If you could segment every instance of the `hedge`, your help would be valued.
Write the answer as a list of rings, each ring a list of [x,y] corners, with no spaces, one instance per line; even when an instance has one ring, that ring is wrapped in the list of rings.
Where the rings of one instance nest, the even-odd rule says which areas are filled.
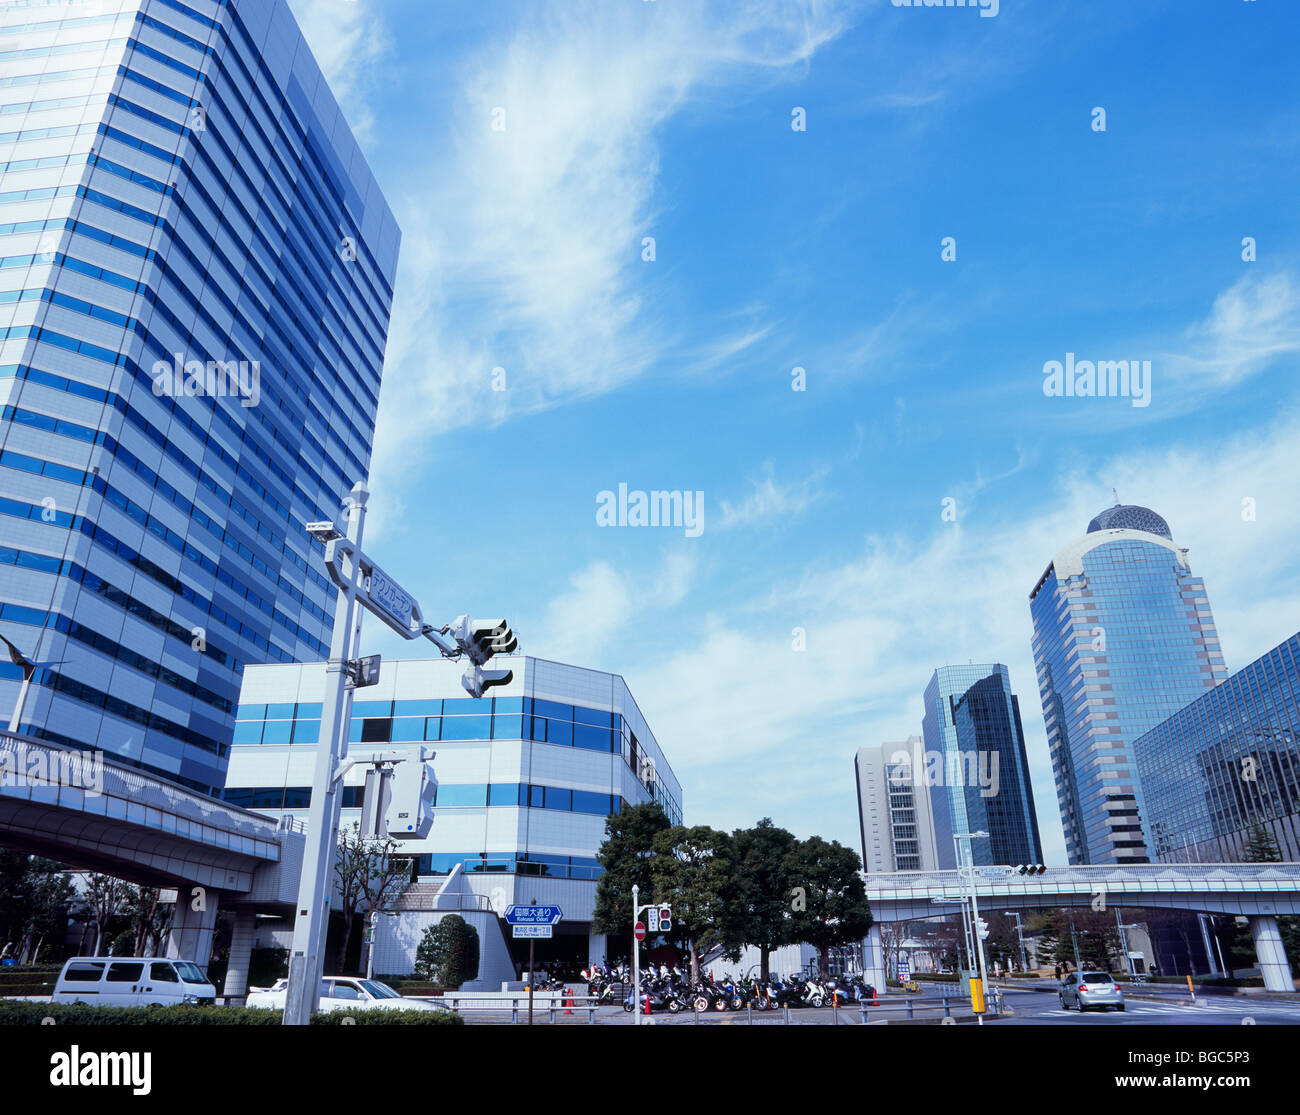
[[[62,1004],[0,1001],[0,1025],[41,1025],[44,1018],[53,1018],[58,1026],[282,1026],[282,1012],[273,1009],[226,1006],[203,1007],[191,1005],[140,1008],[120,1007],[98,1007],[79,1004]],[[449,1012],[362,1010],[352,1013],[342,1011],[314,1013],[310,1024],[327,1026],[350,1025],[415,1026],[432,1025],[464,1025],[464,1019],[460,1015]]]

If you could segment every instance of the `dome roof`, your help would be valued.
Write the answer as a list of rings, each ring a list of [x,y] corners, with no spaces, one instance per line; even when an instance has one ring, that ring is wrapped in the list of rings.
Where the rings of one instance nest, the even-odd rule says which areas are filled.
[[[1101,512],[1089,522],[1087,533],[1110,529],[1126,529],[1137,530],[1160,536],[1172,541],[1172,534],[1166,521],[1158,514],[1146,507],[1135,505],[1117,505]]]

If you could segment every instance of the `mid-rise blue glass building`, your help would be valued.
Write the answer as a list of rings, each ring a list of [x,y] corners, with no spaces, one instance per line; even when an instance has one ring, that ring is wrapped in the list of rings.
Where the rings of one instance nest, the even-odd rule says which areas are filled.
[[[1057,554],[1029,595],[1034,632],[1032,646],[1069,859],[1073,863],[1148,863],[1149,839],[1132,749],[1135,740],[1227,676],[1204,580],[1191,574],[1186,550],[1175,545],[1167,522],[1147,507],[1117,505],[1093,518],[1086,533]]]
[[[1272,834],[1285,861],[1300,862],[1300,636],[1296,634],[1135,740],[1133,750],[1143,792],[1154,857],[1161,862],[1238,862],[1257,824]]]
[[[938,865],[946,870],[958,866],[952,835],[985,830],[990,838],[970,841],[974,863],[982,865],[1036,863],[1043,859],[1019,706],[1005,665],[995,663],[938,667],[924,694],[923,736],[925,747],[924,765],[912,762],[912,782],[928,787]]]
[[[0,8],[0,569],[0,632],[39,666],[20,730],[69,746],[90,748],[201,790],[222,786],[244,665],[326,658],[334,595],[302,526],[307,521],[336,518],[341,498],[368,469],[400,232],[284,0],[104,0],[94,4],[7,4]],[[20,669],[6,664],[0,675],[0,706],[7,717],[17,695]]]

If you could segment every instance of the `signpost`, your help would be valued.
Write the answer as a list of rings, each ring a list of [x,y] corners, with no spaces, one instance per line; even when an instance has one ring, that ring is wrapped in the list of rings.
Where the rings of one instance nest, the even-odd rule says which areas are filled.
[[[911,978],[910,960],[905,958],[900,958],[898,962],[898,978],[901,985],[905,985]]]
[[[653,903],[642,905],[639,901],[639,886],[635,884],[632,888],[633,908],[633,940],[632,947],[634,1023],[639,1026],[642,1012],[640,993],[640,942],[644,941],[647,934],[647,925],[639,920],[642,913],[648,911],[647,918],[651,932],[667,932],[672,929],[671,910],[670,906]]]
[[[529,1001],[529,1025],[533,1025],[534,995],[536,978],[535,971],[535,939],[552,939],[553,927],[562,920],[562,909],[557,906],[540,906],[533,904],[527,906],[512,904],[505,910],[505,920],[512,928],[513,939],[529,939],[529,977],[528,981]]]

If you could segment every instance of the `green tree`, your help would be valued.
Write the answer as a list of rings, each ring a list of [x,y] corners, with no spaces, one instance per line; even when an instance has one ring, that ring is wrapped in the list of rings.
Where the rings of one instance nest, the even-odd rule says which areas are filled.
[[[747,944],[759,949],[761,961],[761,979],[768,980],[770,954],[776,948],[789,942],[792,913],[788,893],[790,889],[788,859],[798,842],[792,833],[775,825],[770,818],[763,818],[751,829],[736,830],[732,836],[734,867],[730,897],[722,927],[723,943],[734,953]]]
[[[454,989],[477,976],[479,964],[479,939],[477,930],[458,914],[448,914],[442,920],[426,929],[417,948],[415,970],[419,978],[437,983],[445,989]]]
[[[1282,861],[1282,856],[1276,837],[1260,822],[1256,820],[1251,829],[1251,834],[1242,850],[1241,863],[1269,863]]]
[[[158,956],[162,950],[161,945],[175,909],[174,905],[161,903],[161,888],[142,886],[130,886],[124,911],[130,919],[133,936],[133,950],[131,955],[143,956],[148,952]]]
[[[830,947],[859,942],[875,922],[866,899],[860,859],[853,850],[837,842],[815,836],[798,843],[787,858],[787,869],[790,889],[787,896],[792,912],[791,939],[809,943],[817,949],[820,971],[827,971],[827,952]]]
[[[598,881],[593,922],[596,932],[612,934],[618,942],[630,939],[633,885],[639,886],[643,903],[650,901],[653,885],[652,862],[654,839],[671,825],[661,805],[651,802],[626,808],[606,818],[605,839],[596,857],[604,871]]]
[[[83,897],[96,922],[95,948],[92,955],[101,955],[101,949],[109,939],[110,924],[122,911],[130,897],[130,885],[114,877],[98,873],[91,873],[86,876],[86,889]]]
[[[699,979],[699,958],[702,951],[723,942],[722,928],[730,895],[734,856],[731,838],[727,833],[704,826],[672,826],[659,833],[654,840],[652,861],[652,884],[654,901],[671,904],[675,936],[686,943],[692,984]]]

